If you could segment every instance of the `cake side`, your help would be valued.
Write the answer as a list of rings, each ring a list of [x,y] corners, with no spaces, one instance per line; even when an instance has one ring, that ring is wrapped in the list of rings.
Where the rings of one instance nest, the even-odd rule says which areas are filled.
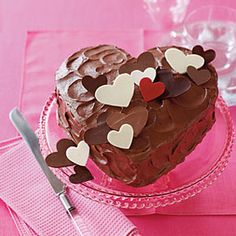
[[[204,65],[211,73],[211,77],[209,81],[201,86],[196,86],[191,80],[191,88],[185,93],[177,97],[173,98],[164,99],[160,102],[153,101],[145,104],[137,87],[135,90],[135,94],[128,108],[117,108],[111,107],[98,103],[92,95],[84,89],[81,83],[82,76],[89,75],[96,77],[101,74],[105,74],[110,85],[118,74],[119,68],[128,60],[136,60],[122,50],[110,45],[103,45],[93,48],[83,49],[72,56],[62,65],[57,74],[57,84],[56,89],[57,95],[59,123],[70,135],[74,141],[78,142],[84,138],[84,134],[86,130],[97,125],[97,118],[101,113],[119,111],[125,112],[140,104],[148,109],[148,121],[142,132],[138,137],[134,138],[131,148],[127,150],[122,150],[107,143],[99,145],[91,145],[91,157],[96,164],[106,173],[110,176],[118,179],[132,186],[143,186],[153,182],[162,175],[173,169],[176,165],[184,160],[185,156],[189,154],[202,139],[215,122],[214,114],[215,102],[218,94],[217,85],[217,75],[214,68],[210,65]],[[149,50],[155,58],[157,66],[162,68],[171,69],[164,57],[164,53],[167,48],[154,48]],[[191,52],[189,50],[180,48],[187,54]],[[174,78],[178,78],[179,74],[174,74]]]

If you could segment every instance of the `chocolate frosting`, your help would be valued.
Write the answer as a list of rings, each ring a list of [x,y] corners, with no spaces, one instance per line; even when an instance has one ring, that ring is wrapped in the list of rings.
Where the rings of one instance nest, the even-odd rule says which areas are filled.
[[[91,145],[91,157],[98,166],[110,176],[118,179],[132,186],[143,186],[152,183],[158,178],[172,169],[186,157],[203,138],[205,134],[211,127],[215,120],[214,114],[215,102],[218,94],[217,83],[217,75],[215,70],[211,64],[205,65],[202,67],[209,70],[211,74],[210,80],[205,84],[198,86],[186,75],[180,75],[174,72],[174,79],[185,76],[190,80],[191,86],[189,90],[183,94],[174,98],[168,98],[158,101],[144,102],[137,85],[129,108],[116,108],[101,104],[97,102],[92,93],[88,92],[82,85],[82,78],[87,75],[95,78],[102,74],[107,76],[108,84],[112,84],[113,81],[119,73],[119,69],[125,62],[137,60],[123,50],[111,45],[101,45],[96,47],[91,47],[85,48],[74,54],[63,63],[56,74],[56,86],[59,122],[62,127],[67,130],[72,139],[77,142],[84,138],[85,131],[89,129],[97,126],[97,119],[100,114],[104,112],[110,113],[114,111],[121,111],[125,113],[127,109],[131,109],[137,106],[144,106],[148,111],[148,119],[146,125],[138,136],[134,138],[132,145],[129,150],[122,150],[107,143],[98,145]],[[156,67],[171,69],[164,57],[164,53],[169,47],[159,47],[148,50],[148,52],[152,53],[156,61]],[[191,53],[189,50],[177,47],[186,54]]]

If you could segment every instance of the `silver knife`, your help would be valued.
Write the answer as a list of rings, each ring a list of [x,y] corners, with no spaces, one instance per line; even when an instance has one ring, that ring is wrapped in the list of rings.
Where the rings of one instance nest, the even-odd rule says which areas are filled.
[[[34,132],[28,124],[21,113],[20,113],[16,108],[11,111],[9,115],[10,119],[13,124],[25,141],[34,155],[34,156],[41,168],[43,172],[46,176],[51,186],[56,194],[60,200],[66,211],[69,215],[71,218],[76,229],[80,234],[81,235],[90,235],[85,224],[84,224],[82,220],[76,212],[76,209],[72,206],[67,197],[65,194],[65,184],[55,176],[49,168],[44,159],[41,153],[39,142],[38,138]]]

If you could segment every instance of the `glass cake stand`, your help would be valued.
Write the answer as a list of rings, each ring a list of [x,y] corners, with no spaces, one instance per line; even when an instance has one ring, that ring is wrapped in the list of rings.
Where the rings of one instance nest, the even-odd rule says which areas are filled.
[[[166,175],[162,177],[153,184],[143,187],[137,188],[128,186],[117,180],[111,178],[105,174],[89,159],[88,166],[95,179],[78,185],[70,183],[68,176],[73,172],[73,167],[57,168],[51,168],[54,173],[71,189],[84,196],[99,202],[115,206],[121,209],[125,214],[138,215],[150,214],[155,213],[156,208],[174,204],[182,201],[194,196],[212,184],[222,172],[225,168],[228,162],[232,149],[234,132],[232,120],[228,109],[222,98],[218,98],[216,104],[216,122],[212,128],[207,134],[204,139],[191,154],[187,156],[185,161]],[[54,93],[46,103],[41,114],[39,134],[40,146],[45,157],[51,152],[55,151],[56,143],[59,139],[67,137],[63,129],[58,126],[56,112],[57,107]]]

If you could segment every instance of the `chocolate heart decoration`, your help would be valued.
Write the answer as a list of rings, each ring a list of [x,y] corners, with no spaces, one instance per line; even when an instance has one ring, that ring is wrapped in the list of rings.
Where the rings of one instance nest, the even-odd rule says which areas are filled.
[[[90,93],[95,94],[95,92],[97,89],[99,87],[103,85],[107,84],[107,79],[105,75],[100,75],[96,78],[94,78],[90,76],[84,76],[82,79],[82,83],[83,85]]]
[[[150,67],[147,68],[143,71],[145,72],[143,72],[139,70],[135,70],[131,72],[131,76],[135,84],[139,86],[139,84],[142,78],[146,77],[151,79],[151,81],[155,81],[154,80],[156,76],[156,70],[154,68]]]
[[[209,81],[211,77],[211,74],[209,70],[205,69],[201,70],[197,70],[197,69],[191,66],[190,65],[187,69],[187,72],[190,77],[197,85],[201,85]]]
[[[146,102],[148,102],[155,99],[156,98],[160,96],[164,93],[165,89],[165,84],[161,82],[159,82],[153,83],[150,78],[143,78],[140,82],[140,90],[143,97]]]
[[[102,126],[99,126],[95,128],[92,128],[86,131],[84,135],[84,138],[87,143],[91,145],[93,145],[107,143],[107,135],[110,130],[110,128],[106,125]]]
[[[199,55],[203,57],[205,61],[205,64],[207,64],[214,60],[216,56],[216,54],[214,50],[212,49],[211,49],[204,51],[203,47],[199,45],[197,45],[193,47],[192,52],[194,54],[195,54]]]
[[[133,59],[128,61],[120,67],[119,72],[120,74],[125,73],[126,73],[130,74],[132,71],[137,70],[143,71],[147,68],[149,67],[156,68],[156,63],[155,59],[152,54],[153,53],[147,52],[143,52],[145,53],[140,54],[137,59]]]
[[[76,164],[81,166],[85,166],[89,158],[90,148],[88,144],[84,141],[82,141],[84,140],[80,141],[76,147],[72,146],[67,149],[66,151],[66,155],[69,160]]]
[[[133,96],[134,92],[134,83],[130,75],[128,74],[121,74],[117,76],[112,85],[105,85],[101,86],[96,90],[95,94],[95,98],[101,103],[106,105],[122,107],[128,107]]]
[[[86,131],[84,135],[84,139],[86,142],[87,143],[91,145],[102,144],[107,143],[107,135],[111,129],[109,127],[106,123],[106,120],[108,115],[107,113],[103,113],[98,117],[97,122],[97,127],[93,128],[90,129]]]
[[[57,168],[69,166],[75,165],[74,163],[67,159],[66,154],[66,150],[70,147],[75,147],[76,145],[72,140],[66,139],[62,139],[58,141],[56,145],[57,149],[57,152],[54,152],[48,155],[45,160],[48,166]]]
[[[85,182],[93,179],[93,177],[89,170],[84,166],[75,165],[74,170],[75,174],[73,174],[70,176],[69,177],[70,182],[74,184],[77,184]]]
[[[107,116],[108,118],[108,113],[106,112],[104,112],[100,114],[97,119],[97,126],[101,126],[106,124]]]
[[[161,96],[161,98],[165,98],[176,97],[184,93],[189,90],[191,86],[191,82],[190,81],[186,76],[180,75],[176,76],[176,78],[174,78],[172,72],[168,70],[164,69],[162,69],[157,71],[157,76],[155,81],[159,81],[165,84],[166,89],[165,93]]]
[[[113,130],[110,131],[107,136],[107,139],[109,143],[116,147],[124,149],[129,149],[131,145],[133,140],[133,136],[134,132],[132,126],[128,124],[124,124],[120,127],[119,131]]]
[[[185,55],[186,54],[182,51],[178,49],[173,47],[174,48],[168,48],[165,52],[165,56],[166,60],[171,67],[172,69],[181,74],[182,74],[186,73],[188,65],[189,66],[193,66],[198,69],[199,68],[201,68],[204,64],[204,58],[200,56],[195,54],[191,54]]]
[[[129,113],[114,112],[109,115],[106,122],[110,128],[115,130],[119,130],[122,125],[125,124],[130,124],[133,128],[134,132],[134,136],[136,137],[140,134],[147,122],[148,116],[148,111],[145,107],[141,106],[136,106],[134,107],[127,112]]]

